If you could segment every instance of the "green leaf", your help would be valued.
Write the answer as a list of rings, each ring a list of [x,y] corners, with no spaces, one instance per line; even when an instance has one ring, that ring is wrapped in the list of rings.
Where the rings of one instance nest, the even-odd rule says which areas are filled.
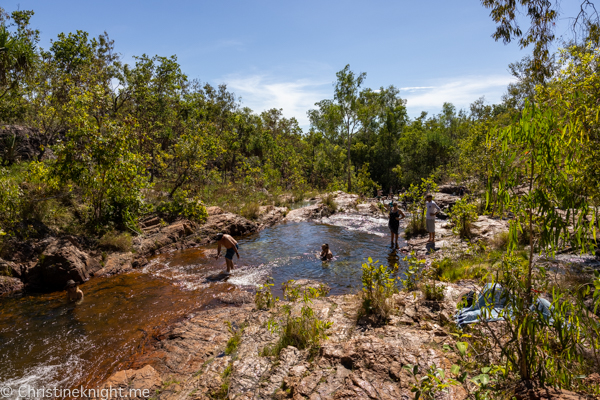
[[[457,342],[456,345],[458,352],[459,350],[460,355],[465,356],[467,351],[468,345],[466,342]]]
[[[457,364],[453,364],[455,365],[452,365],[451,369],[451,373],[455,375],[458,375],[460,372],[460,368]]]

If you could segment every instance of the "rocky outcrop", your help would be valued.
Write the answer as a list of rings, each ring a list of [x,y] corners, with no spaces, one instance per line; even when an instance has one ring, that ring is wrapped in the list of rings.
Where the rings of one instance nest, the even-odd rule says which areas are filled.
[[[144,372],[158,383],[153,371],[160,375],[161,387],[154,396],[159,399],[207,399],[211,398],[248,399],[408,399],[413,398],[412,387],[415,382],[403,366],[418,365],[421,372],[432,366],[448,369],[456,362],[451,353],[442,351],[443,345],[453,345],[451,318],[460,295],[471,288],[467,284],[448,284],[445,290],[445,300],[441,302],[427,302],[420,293],[400,293],[393,298],[396,311],[388,325],[375,327],[356,325],[360,298],[355,295],[335,296],[313,300],[311,306],[319,319],[333,322],[328,334],[329,339],[323,342],[319,353],[311,357],[307,350],[300,350],[292,346],[283,349],[277,357],[261,356],[262,350],[279,339],[267,329],[267,321],[278,318],[278,310],[261,311],[248,304],[237,307],[220,308],[201,312],[175,326],[169,330],[155,335],[157,339],[154,349],[135,362],[134,369],[116,373],[106,383],[120,381],[131,386],[137,379],[123,379]],[[463,399],[468,396],[461,386],[452,386],[435,398],[446,399]],[[241,332],[241,341],[228,355],[223,351],[233,332]],[[299,310],[301,303],[289,303],[296,314]],[[230,330],[225,321],[231,324]]]
[[[241,236],[256,232],[259,228],[259,224],[256,223],[236,214],[228,213],[218,213],[220,214],[210,215],[209,216],[205,224],[203,225],[195,232],[193,240],[196,244],[204,245],[213,242],[218,233],[223,233],[235,236]]]
[[[332,214],[334,212],[324,204],[320,202],[306,207],[296,209],[289,211],[284,220],[284,221],[289,222],[300,222],[319,219],[326,217]]]
[[[258,231],[274,225],[278,223],[284,219],[288,212],[288,207],[260,206],[259,216],[256,222],[259,224]]]
[[[22,283],[20,279],[14,277],[4,276],[0,276],[0,297],[16,292],[20,291],[24,288],[24,284]]]
[[[31,268],[26,271],[24,278],[25,282],[30,286],[37,289],[50,290],[62,290],[70,279],[80,283],[86,281],[97,271],[101,268],[99,262],[86,253],[82,251],[76,246],[76,242],[71,238],[61,238],[52,240],[42,253],[39,258],[38,262]]]
[[[95,273],[96,276],[107,276],[130,271],[133,267],[133,253],[129,252],[125,253],[115,253],[109,254],[104,262],[103,268]]]
[[[152,254],[157,250],[182,240],[187,236],[195,232],[197,225],[187,220],[181,220],[159,229],[154,233],[149,235],[137,237],[134,240],[134,248],[137,253],[143,256]]]

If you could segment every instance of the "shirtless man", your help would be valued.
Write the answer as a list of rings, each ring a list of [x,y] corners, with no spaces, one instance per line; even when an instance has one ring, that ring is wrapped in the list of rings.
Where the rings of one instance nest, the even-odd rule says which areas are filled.
[[[69,302],[80,302],[82,301],[84,296],[82,291],[78,287],[77,283],[73,280],[69,280],[67,283],[66,287],[67,293],[67,298]]]
[[[233,267],[233,255],[236,254],[239,260],[239,254],[237,250],[239,246],[237,242],[234,238],[227,234],[218,233],[217,240],[218,246],[216,258],[217,259],[219,258],[221,250],[221,246],[223,246],[227,249],[225,255],[227,270],[227,274],[230,274]]]

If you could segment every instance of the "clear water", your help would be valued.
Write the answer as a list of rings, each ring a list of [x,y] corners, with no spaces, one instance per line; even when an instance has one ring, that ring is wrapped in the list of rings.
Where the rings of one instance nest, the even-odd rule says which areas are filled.
[[[128,368],[136,355],[143,351],[156,333],[193,311],[216,305],[215,295],[237,287],[252,289],[270,276],[274,278],[276,293],[283,282],[292,279],[311,279],[329,284],[332,294],[355,292],[360,288],[361,264],[369,257],[389,265],[399,263],[399,254],[390,248],[386,219],[340,214],[325,219],[321,222],[284,223],[239,240],[241,259],[233,258],[236,268],[228,282],[213,282],[206,280],[225,268],[225,259],[215,260],[216,245],[156,256],[143,270],[108,278],[94,278],[80,287],[86,295],[83,304],[67,304],[64,292],[45,294],[30,294],[0,299],[0,386],[30,386],[35,388],[84,386],[93,387],[117,370]],[[335,257],[331,262],[322,262],[316,257],[322,243],[328,243]],[[14,395],[4,398],[18,398]]]

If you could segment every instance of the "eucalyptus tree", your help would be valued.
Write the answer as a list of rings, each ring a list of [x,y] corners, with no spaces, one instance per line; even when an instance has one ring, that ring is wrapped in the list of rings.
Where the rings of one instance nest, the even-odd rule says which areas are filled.
[[[326,99],[314,104],[318,107],[318,109],[309,111],[308,114],[311,124],[315,129],[322,132],[331,140],[338,141],[343,139],[346,143],[346,158],[347,190],[352,192],[352,173],[351,150],[352,142],[353,138],[358,131],[363,128],[363,122],[361,116],[361,102],[359,98],[361,94],[359,91],[366,78],[366,73],[361,73],[357,75],[350,69],[350,65],[346,65],[344,69],[336,73],[337,80],[334,85],[334,94],[333,99]]]

